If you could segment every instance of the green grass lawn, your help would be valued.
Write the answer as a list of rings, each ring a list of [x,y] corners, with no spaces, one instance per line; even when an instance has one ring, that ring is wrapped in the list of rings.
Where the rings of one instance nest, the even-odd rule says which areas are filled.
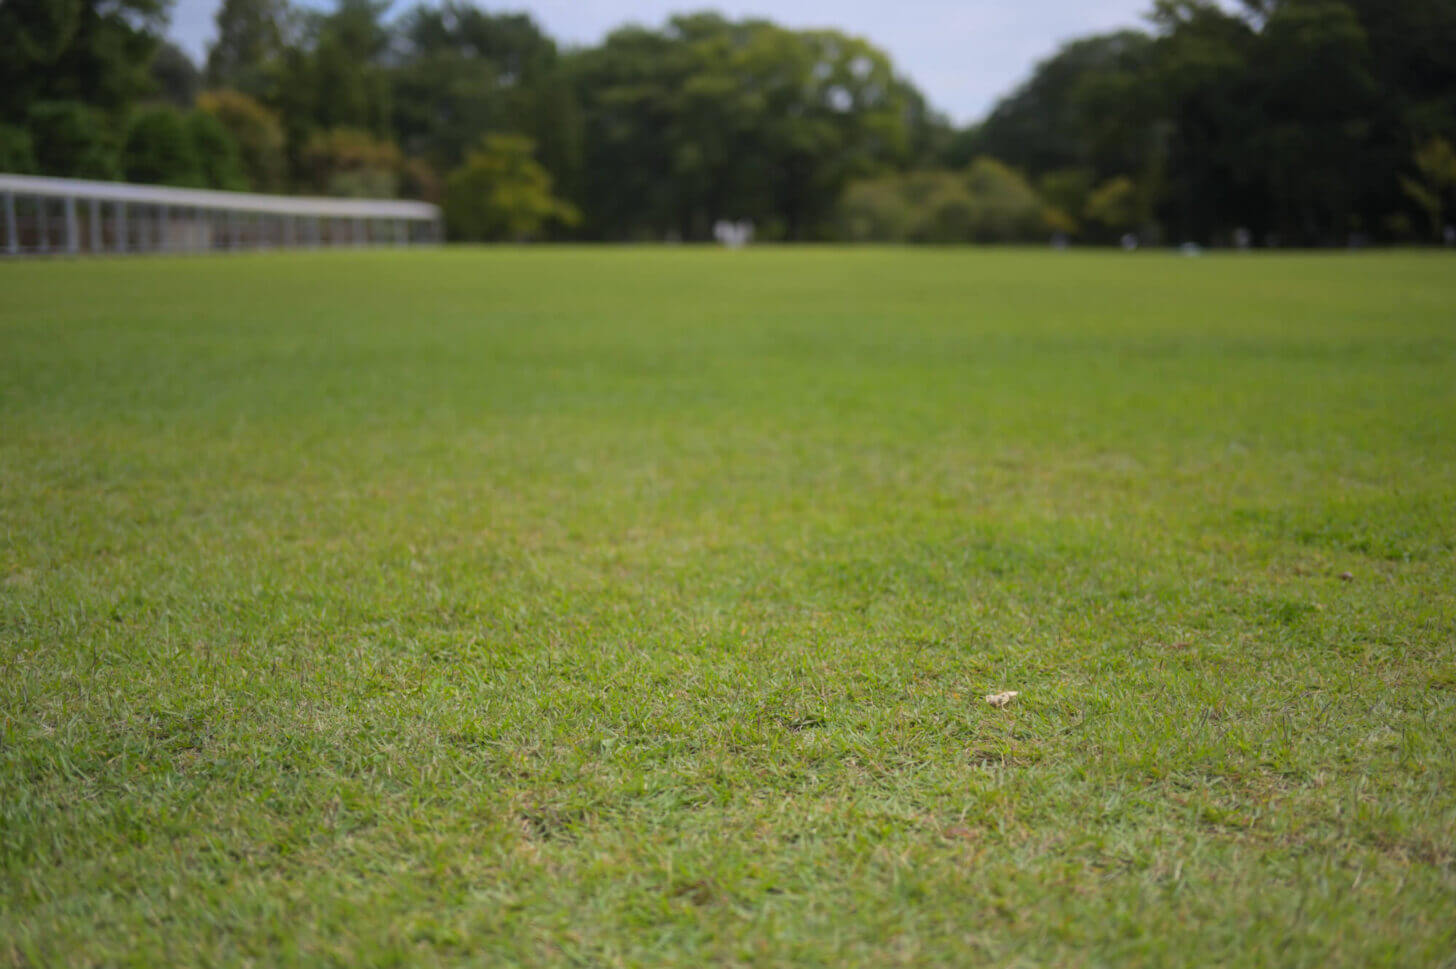
[[[479,249],[0,264],[0,965],[681,965],[1453,965],[1456,945],[1456,258],[1431,254],[1216,256],[951,250]],[[982,698],[1009,688],[1022,695],[1002,710]]]

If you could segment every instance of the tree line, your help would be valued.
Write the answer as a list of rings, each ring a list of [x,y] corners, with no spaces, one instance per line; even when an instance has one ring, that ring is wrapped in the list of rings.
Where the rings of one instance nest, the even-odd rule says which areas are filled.
[[[679,16],[658,27],[622,26],[595,46],[566,50],[526,14],[490,12],[459,0],[392,10],[390,0],[337,0],[325,11],[277,0],[223,0],[215,40],[201,65],[165,39],[169,0],[9,0],[0,6],[0,170],[226,189],[422,199],[444,203],[449,233],[459,239],[705,240],[720,220],[752,221],[759,239],[927,242],[1113,240],[1130,233],[1152,242],[1312,245],[1439,240],[1456,214],[1456,0],[1245,0],[1236,7],[1205,0],[1156,0],[1144,28],[1082,38],[1062,46],[977,124],[955,127],[871,42],[833,30],[803,30],[703,13]]]

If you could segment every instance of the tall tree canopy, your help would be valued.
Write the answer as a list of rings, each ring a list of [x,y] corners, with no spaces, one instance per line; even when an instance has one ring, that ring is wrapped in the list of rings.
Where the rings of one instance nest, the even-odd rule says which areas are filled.
[[[399,26],[399,50],[393,76],[394,126],[406,150],[425,157],[441,168],[454,167],[484,131],[518,131],[536,139],[552,168],[566,168],[574,161],[563,154],[562,145],[574,143],[575,133],[562,130],[575,124],[574,105],[554,105],[550,99],[559,88],[557,46],[526,14],[493,15],[460,0],[449,0],[438,7],[420,5],[407,12]]]
[[[494,199],[556,198],[582,217],[552,221],[551,234],[594,239],[709,239],[718,220],[753,220],[760,238],[1024,239],[1052,231],[1104,242],[1130,230],[1156,240],[1331,245],[1364,239],[1410,241],[1440,238],[1456,211],[1446,158],[1456,139],[1456,0],[1153,0],[1144,27],[1075,39],[1044,60],[979,123],[955,132],[871,42],[833,30],[793,30],[765,21],[699,13],[618,29],[596,46],[563,51],[529,15],[484,9],[471,0],[222,0],[203,78],[184,52],[162,40],[169,0],[0,0],[0,165],[54,174],[239,184],[258,190],[441,196],[446,183],[476,185],[506,156],[512,172],[540,172],[550,190],[494,193]]]
[[[5,0],[0,5],[0,121],[23,122],[38,101],[74,101],[102,111],[117,111],[151,91],[150,64],[164,27],[170,0]]]
[[[254,95],[266,93],[272,81],[268,72],[277,62],[283,50],[288,9],[285,0],[224,0],[216,15],[217,36],[208,53],[205,78],[210,86],[232,88]]]
[[[628,28],[612,33],[601,47],[577,54],[571,66],[586,123],[586,191],[591,231],[608,237],[657,236],[672,231],[684,238],[707,238],[713,223],[720,218],[753,218],[770,237],[811,238],[820,230],[847,179],[909,162],[910,125],[919,102],[906,82],[896,76],[886,55],[865,41],[833,31],[791,31],[764,21],[729,21],[714,14],[674,17],[663,30]]]
[[[1446,0],[1247,0],[1237,8],[1207,0],[1157,0],[1151,15],[1152,33],[1126,33],[1075,41],[1038,66],[1030,80],[998,105],[970,141],[973,150],[1005,158],[1047,183],[1068,184],[1068,170],[1080,171],[1083,185],[1125,178],[1134,188],[1142,225],[1174,239],[1227,240],[1241,227],[1261,239],[1299,244],[1342,244],[1353,237],[1402,235],[1416,208],[1401,190],[1402,178],[1414,174],[1416,149],[1431,138],[1452,135],[1456,118],[1456,3]]]

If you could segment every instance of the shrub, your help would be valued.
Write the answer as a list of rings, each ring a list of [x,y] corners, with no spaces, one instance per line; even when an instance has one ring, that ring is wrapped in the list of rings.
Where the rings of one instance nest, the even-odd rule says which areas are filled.
[[[141,183],[203,188],[205,183],[197,151],[190,136],[184,116],[174,108],[158,106],[136,112],[128,125],[123,152],[123,172],[126,180]]]
[[[216,116],[201,110],[194,110],[186,115],[187,132],[195,153],[203,183],[210,188],[233,190],[246,190],[249,186],[235,141]]]
[[[1048,228],[1044,215],[1044,203],[1024,177],[1016,170],[992,158],[982,157],[972,162],[966,178],[973,201],[973,216],[970,227],[972,241],[991,242],[1035,241],[1044,238]]]
[[[33,141],[28,131],[18,126],[0,124],[0,171],[19,174],[33,173],[37,170]]]
[[[35,167],[47,175],[108,180],[116,178],[119,173],[119,155],[113,133],[99,112],[77,101],[41,101],[31,105],[27,113],[27,124],[33,144]]]
[[[964,173],[945,171],[922,171],[858,181],[850,185],[841,200],[837,220],[841,237],[854,241],[870,241],[930,243],[1034,241],[1043,237],[1049,228],[1045,204],[1019,173],[992,158],[977,159]]]

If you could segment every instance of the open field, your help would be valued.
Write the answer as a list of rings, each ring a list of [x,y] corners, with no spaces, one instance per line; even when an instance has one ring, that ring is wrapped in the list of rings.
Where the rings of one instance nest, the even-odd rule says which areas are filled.
[[[1001,251],[502,249],[0,264],[0,964],[1141,965],[1455,965],[1456,947],[1456,259],[1439,254],[1229,256]],[[1023,695],[1001,711],[981,699],[1004,688]]]

